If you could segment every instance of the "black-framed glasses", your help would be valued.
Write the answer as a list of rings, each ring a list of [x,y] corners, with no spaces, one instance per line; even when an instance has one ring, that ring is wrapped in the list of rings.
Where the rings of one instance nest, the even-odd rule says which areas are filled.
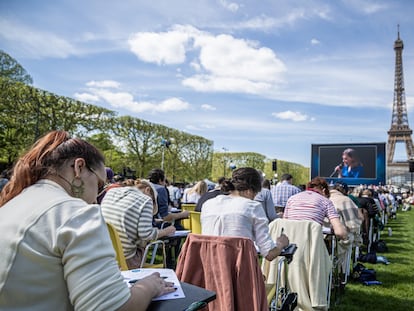
[[[92,169],[87,165],[86,166],[89,171],[90,171],[97,177],[98,181],[98,194],[102,192],[104,188],[106,181],[99,177],[99,175]]]

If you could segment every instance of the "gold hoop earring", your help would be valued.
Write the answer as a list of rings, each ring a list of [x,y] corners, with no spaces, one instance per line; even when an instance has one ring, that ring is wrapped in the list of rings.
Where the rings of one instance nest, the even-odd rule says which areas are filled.
[[[71,191],[74,196],[79,198],[84,194],[85,190],[84,184],[83,180],[79,177],[75,177],[72,181],[70,185],[71,187]],[[78,186],[76,183],[78,180],[80,184]]]

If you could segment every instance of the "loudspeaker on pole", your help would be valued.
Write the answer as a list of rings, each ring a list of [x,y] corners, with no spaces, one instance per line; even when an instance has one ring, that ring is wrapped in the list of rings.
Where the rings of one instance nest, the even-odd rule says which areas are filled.
[[[409,165],[409,172],[414,172],[414,160],[410,160],[408,161]]]
[[[272,169],[275,173],[277,170],[277,160],[274,160],[272,163]]]

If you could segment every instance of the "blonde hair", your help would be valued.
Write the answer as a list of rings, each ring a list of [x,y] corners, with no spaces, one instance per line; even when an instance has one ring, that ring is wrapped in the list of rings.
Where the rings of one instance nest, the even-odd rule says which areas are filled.
[[[202,181],[197,182],[193,187],[188,190],[188,194],[195,193],[201,195],[207,192],[208,188],[208,186],[206,182],[202,180]]]
[[[143,193],[145,189],[148,189],[149,193],[149,195],[153,201],[153,215],[156,215],[158,212],[157,196],[157,192],[155,188],[152,184],[152,183],[147,180],[143,179],[138,179],[136,180],[135,181],[135,186],[140,190],[141,190]]]
[[[135,180],[133,179],[127,179],[123,181],[122,180],[122,185],[125,186],[134,186],[135,182]]]

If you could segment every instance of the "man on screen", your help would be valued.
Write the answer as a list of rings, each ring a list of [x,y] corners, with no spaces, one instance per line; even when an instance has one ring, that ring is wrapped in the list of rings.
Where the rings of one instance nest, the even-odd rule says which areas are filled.
[[[338,178],[361,178],[363,174],[363,165],[360,161],[358,156],[355,150],[351,148],[348,148],[343,151],[342,156],[342,163],[335,168],[335,170],[338,174]]]

